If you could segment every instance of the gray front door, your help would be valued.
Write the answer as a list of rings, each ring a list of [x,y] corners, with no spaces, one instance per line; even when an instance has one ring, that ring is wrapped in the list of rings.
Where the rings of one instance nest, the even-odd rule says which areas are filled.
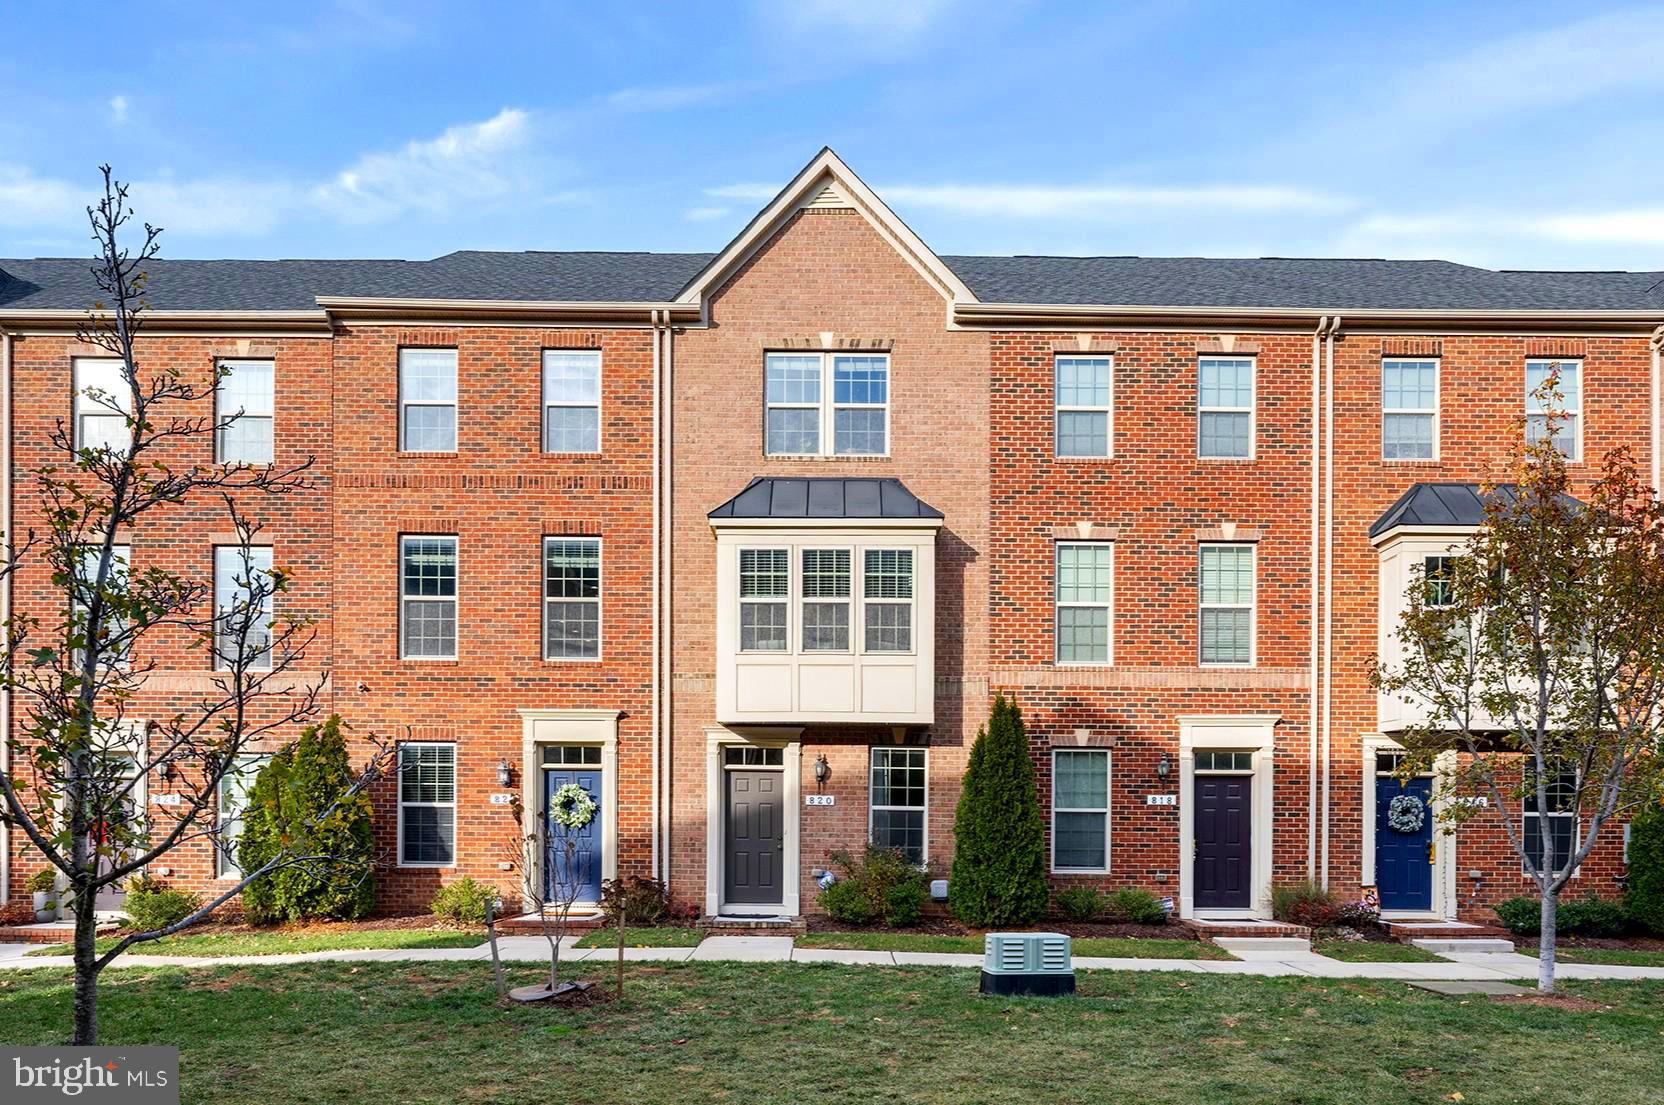
[[[727,770],[725,901],[730,904],[778,905],[783,902],[781,877],[783,849],[783,772],[764,770]]]

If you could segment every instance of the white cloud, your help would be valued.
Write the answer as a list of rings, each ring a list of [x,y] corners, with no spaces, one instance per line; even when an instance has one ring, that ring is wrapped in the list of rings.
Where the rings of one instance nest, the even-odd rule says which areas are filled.
[[[1518,256],[1523,243],[1594,247],[1605,246],[1651,247],[1664,245],[1664,208],[1632,208],[1602,211],[1560,212],[1457,211],[1420,214],[1372,214],[1343,229],[1340,240],[1347,248],[1395,255],[1460,256],[1491,258]],[[1655,260],[1645,267],[1661,267]]]
[[[889,202],[929,208],[958,215],[1026,218],[1113,217],[1134,211],[1331,214],[1355,206],[1350,200],[1302,189],[1278,186],[1143,187],[1074,185],[945,185],[882,187],[879,191]]]
[[[703,206],[691,208],[685,212],[684,216],[687,220],[697,222],[710,221],[722,218],[730,214],[732,209],[724,206]]]
[[[721,199],[762,203],[772,199],[780,192],[781,186],[777,184],[755,183],[736,183],[727,185],[705,188],[704,193],[708,196]]]
[[[649,86],[625,88],[608,94],[603,98],[607,106],[623,111],[644,112],[674,110],[719,99],[742,87],[734,83],[721,82],[706,84],[667,86]]]
[[[64,221],[83,215],[87,199],[83,192],[66,182],[35,176],[28,169],[0,166],[0,225],[20,227],[57,225],[62,226]]]
[[[111,123],[116,126],[120,126],[127,121],[129,110],[129,100],[123,95],[118,94],[110,98],[108,105]]]
[[[857,33],[863,35],[911,38],[928,29],[954,5],[954,0],[794,0],[786,4],[771,4],[767,6],[791,32],[801,35],[815,35],[831,30]]]

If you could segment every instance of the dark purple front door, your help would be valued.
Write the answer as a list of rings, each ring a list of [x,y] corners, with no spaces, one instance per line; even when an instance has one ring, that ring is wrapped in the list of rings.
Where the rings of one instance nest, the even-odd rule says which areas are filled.
[[[1194,906],[1198,909],[1246,909],[1251,907],[1251,775],[1198,775],[1195,780],[1194,856]]]

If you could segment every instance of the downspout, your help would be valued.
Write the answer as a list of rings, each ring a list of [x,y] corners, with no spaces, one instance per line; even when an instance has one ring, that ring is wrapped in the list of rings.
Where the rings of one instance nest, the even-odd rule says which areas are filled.
[[[4,540],[8,567],[13,540],[12,529],[12,390],[13,334],[0,327],[0,540]],[[9,685],[0,685],[0,772],[10,771],[11,697]],[[0,907],[10,903],[11,845],[9,825],[0,820]],[[9,571],[0,581],[0,640],[9,654],[13,587]]]
[[[1656,499],[1659,493],[1661,482],[1661,470],[1664,466],[1661,462],[1661,423],[1661,348],[1664,344],[1664,324],[1654,329],[1649,341],[1651,357],[1650,389],[1650,401],[1651,469],[1650,482]]]
[[[1334,386],[1334,339],[1341,326],[1340,315],[1332,316],[1325,334],[1323,457],[1324,506],[1323,531],[1324,555],[1323,576],[1322,711],[1321,728],[1322,788],[1322,832],[1320,882],[1324,888],[1328,888],[1330,871],[1332,741],[1332,678],[1334,526],[1333,520]]]
[[[662,478],[663,482],[662,503],[664,518],[661,535],[662,630],[660,648],[664,674],[660,687],[664,725],[661,751],[665,766],[662,773],[665,795],[661,811],[663,818],[661,860],[663,866],[661,879],[667,888],[671,886],[674,771],[674,706],[673,683],[674,655],[674,575],[672,554],[674,546],[674,332],[667,312],[664,326],[662,431],[663,449]]]
[[[650,819],[650,868],[658,879],[660,870],[661,749],[664,730],[660,699],[661,653],[659,537],[662,523],[661,484],[660,480],[662,445],[660,429],[662,391],[661,374],[662,318],[665,313],[656,309],[651,312],[652,367],[651,532],[652,536],[650,577],[652,590],[650,606],[650,752],[651,756]]]
[[[1321,339],[1329,323],[1329,316],[1322,316],[1312,337],[1310,527],[1310,595],[1308,713],[1308,805],[1306,873],[1308,880],[1315,881],[1317,873],[1317,830],[1319,811],[1318,778],[1319,738],[1319,629],[1320,593],[1319,576],[1320,518],[1321,378]]]

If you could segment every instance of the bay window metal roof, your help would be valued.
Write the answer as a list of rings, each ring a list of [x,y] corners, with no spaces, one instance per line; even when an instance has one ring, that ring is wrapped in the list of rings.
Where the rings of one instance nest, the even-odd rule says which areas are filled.
[[[921,500],[896,478],[756,477],[742,491],[709,513],[710,520],[758,519],[819,521],[826,520],[942,520],[943,513]]]
[[[1486,503],[1493,498],[1512,504],[1518,498],[1517,486],[1509,484],[1496,485],[1487,492],[1482,484],[1470,482],[1427,482],[1413,484],[1370,527],[1369,536],[1373,538],[1400,527],[1441,528],[1477,527],[1483,522]]]

